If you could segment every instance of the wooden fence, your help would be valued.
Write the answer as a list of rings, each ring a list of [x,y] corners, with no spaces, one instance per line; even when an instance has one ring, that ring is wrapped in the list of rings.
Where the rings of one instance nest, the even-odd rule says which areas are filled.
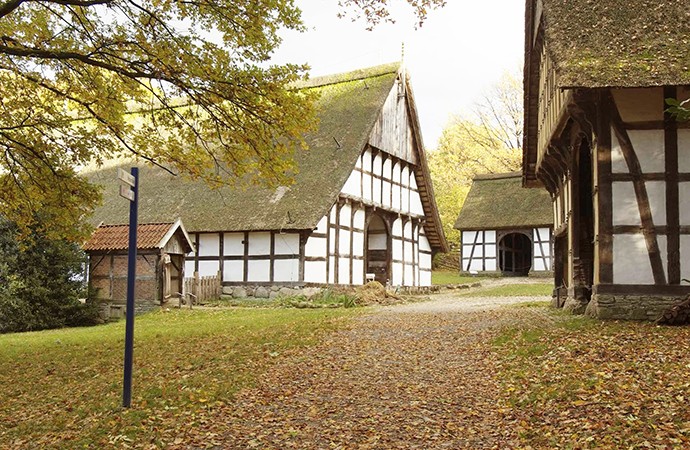
[[[184,291],[187,298],[191,298],[193,303],[199,303],[207,300],[211,300],[220,298],[222,290],[220,275],[200,277],[196,271],[193,278],[185,278],[184,283]]]

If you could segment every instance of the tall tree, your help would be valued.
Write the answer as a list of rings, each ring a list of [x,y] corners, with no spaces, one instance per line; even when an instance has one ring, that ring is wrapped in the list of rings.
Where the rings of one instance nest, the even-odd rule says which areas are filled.
[[[429,153],[429,164],[444,230],[450,242],[459,242],[459,233],[453,226],[476,174],[508,172],[519,170],[521,161],[522,131],[522,88],[520,77],[507,71],[482,97],[471,112],[452,117],[443,132],[437,149]]]
[[[33,226],[42,226],[56,236],[78,237],[84,230],[80,220],[99,200],[99,191],[78,175],[78,168],[122,154],[134,155],[174,172],[207,179],[210,183],[267,180],[275,183],[289,181],[291,155],[301,145],[303,132],[315,124],[311,97],[288,86],[306,75],[306,65],[270,65],[271,54],[280,42],[278,32],[282,29],[302,30],[300,11],[291,0],[0,0],[0,210],[26,233]],[[372,23],[385,16],[387,0],[342,0],[342,8],[357,11]],[[407,0],[423,20],[428,7],[442,3],[437,0]],[[35,211],[48,211],[53,221],[36,223]]]

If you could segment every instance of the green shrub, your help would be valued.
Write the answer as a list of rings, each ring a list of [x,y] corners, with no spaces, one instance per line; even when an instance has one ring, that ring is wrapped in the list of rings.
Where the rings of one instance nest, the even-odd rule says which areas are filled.
[[[40,233],[34,232],[19,244],[16,227],[11,223],[0,218],[0,333],[27,331],[78,325],[90,325],[98,322],[98,312],[95,305],[83,305],[78,299],[85,294],[81,278],[84,255],[76,244],[63,240],[52,240]]]

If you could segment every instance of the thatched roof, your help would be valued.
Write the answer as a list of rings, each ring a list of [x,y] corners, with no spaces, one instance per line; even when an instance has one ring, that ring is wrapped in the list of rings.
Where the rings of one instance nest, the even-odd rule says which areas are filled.
[[[557,82],[560,87],[640,87],[690,84],[690,8],[687,0],[527,0],[529,13],[531,2],[543,3],[544,41],[549,54],[555,62],[558,78]],[[533,19],[528,16],[528,30],[534,29],[530,23]]]
[[[313,229],[335,202],[366,144],[384,103],[399,75],[400,64],[395,63],[338,75],[312,79],[298,87],[306,89],[318,88],[320,95],[317,105],[319,123],[318,130],[305,136],[308,151],[298,150],[295,156],[297,171],[294,184],[273,189],[254,187],[247,189],[229,186],[211,190],[204,182],[184,180],[159,169],[147,166],[140,168],[140,202],[139,217],[142,222],[170,222],[180,217],[189,231],[198,232],[289,229],[294,230]],[[103,185],[105,204],[95,211],[92,222],[123,223],[127,221],[128,202],[118,197],[117,169],[131,164],[120,164],[101,169],[88,175],[93,182]],[[424,205],[426,215],[432,218],[427,227],[433,227],[432,234],[440,236],[440,242],[446,244],[440,226],[433,218],[438,216],[433,199]],[[429,187],[428,191],[432,192],[429,179],[418,179],[418,183]]]
[[[553,226],[553,216],[551,199],[547,191],[543,189],[533,189],[523,188],[521,184],[521,171],[501,174],[481,175],[474,178],[473,183],[453,228],[461,230],[488,230],[537,227],[542,226]]]

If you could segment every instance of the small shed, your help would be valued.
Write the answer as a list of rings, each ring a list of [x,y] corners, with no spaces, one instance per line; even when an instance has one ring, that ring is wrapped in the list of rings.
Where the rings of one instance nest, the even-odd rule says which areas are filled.
[[[545,191],[522,188],[522,172],[476,175],[454,227],[461,231],[461,273],[498,274],[509,276],[540,275],[552,276],[552,254],[553,216],[550,195]]]
[[[195,249],[180,219],[173,223],[150,223],[137,225],[137,248],[135,298],[135,307],[137,312],[142,312],[162,305],[173,299],[179,299],[183,290],[185,256]],[[103,315],[107,318],[115,318],[123,316],[125,312],[127,289],[128,247],[129,225],[100,225],[83,247],[89,258],[89,293],[90,301],[95,301],[102,305]]]

